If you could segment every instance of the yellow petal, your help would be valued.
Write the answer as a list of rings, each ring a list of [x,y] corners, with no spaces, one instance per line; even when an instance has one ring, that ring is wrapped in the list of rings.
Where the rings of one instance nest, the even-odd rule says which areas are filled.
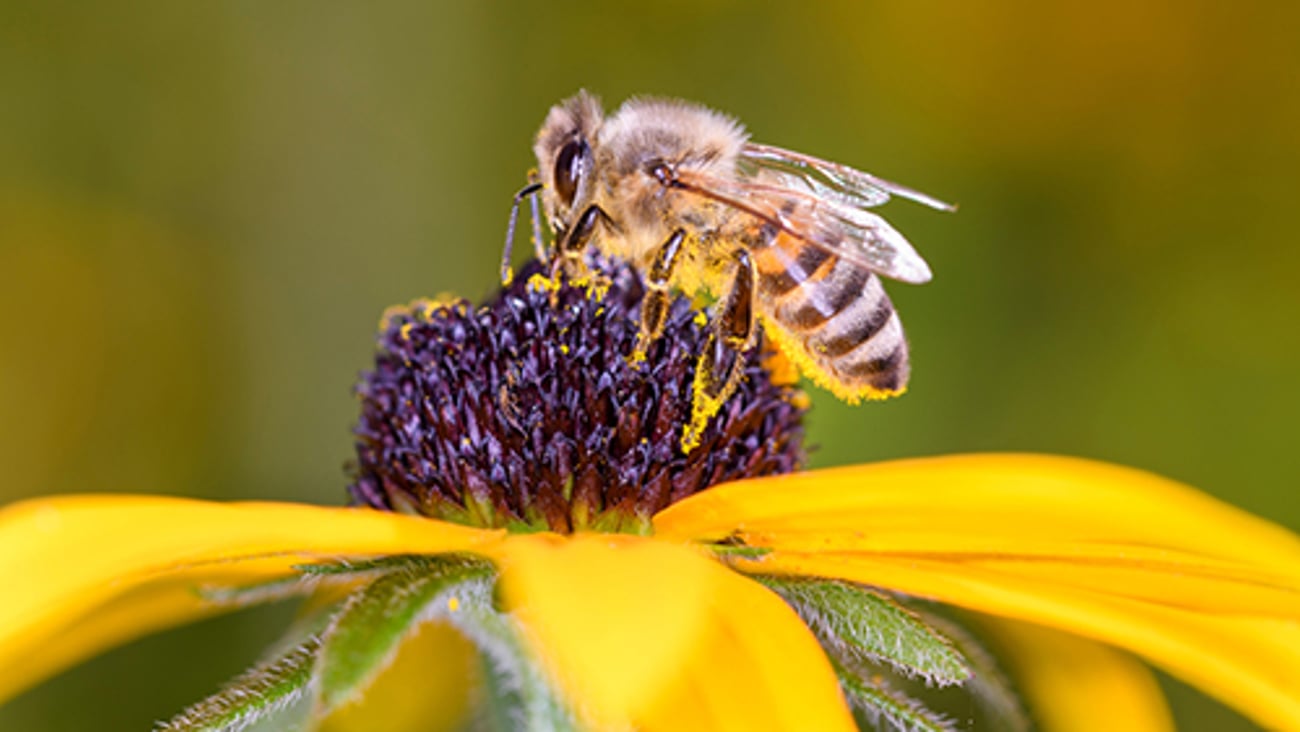
[[[979,622],[980,632],[996,643],[999,659],[1013,676],[1040,728],[1045,732],[1090,732],[1105,728],[1107,732],[1157,732],[1174,731],[1174,721],[1165,702],[1165,696],[1151,671],[1130,655],[1079,637],[1030,624],[988,619]]]
[[[601,725],[625,724],[644,710],[647,696],[653,697],[676,674],[704,635],[704,607],[714,589],[708,561],[682,548],[617,536],[585,535],[573,540],[547,534],[511,538],[500,546],[501,587],[508,606],[532,633],[537,648],[574,692],[570,697],[590,703]]]
[[[786,603],[766,588],[731,571],[719,572],[720,591],[711,607],[711,631],[690,666],[685,668],[663,703],[654,708],[644,727],[659,730],[734,730],[738,732],[757,730],[857,730],[847,711],[835,677],[814,637]]]
[[[1153,661],[1269,726],[1300,727],[1300,540],[1290,532],[1185,487],[1147,473],[1075,459],[1012,455],[950,457],[896,462],[723,486],[685,500],[655,518],[659,536],[711,538],[734,536],[749,544],[775,550],[760,560],[735,562],[746,570],[844,578],[1002,616],[1040,623],[1123,647]]]
[[[1005,534],[1019,545],[1028,539],[1063,546],[1072,538],[1082,547],[1133,543],[1134,536],[1148,540],[1140,546],[1184,548],[1193,553],[1277,565],[1277,556],[1300,558],[1300,536],[1178,483],[1144,471],[1075,458],[1016,454],[983,454],[901,460],[748,480],[709,489],[671,506],[654,518],[656,535],[691,540],[722,538],[739,527],[756,534],[779,530],[783,544],[798,541],[816,542],[830,535],[892,548],[905,541],[904,548],[930,551],[996,549]],[[908,541],[921,535],[925,542]]]
[[[1012,675],[1043,732],[1092,732],[1103,729],[1109,732],[1172,732],[1174,725],[1162,691],[1149,669],[1129,655],[1079,637],[1028,624],[987,619],[979,623],[981,634],[995,642],[999,659]]]
[[[207,584],[242,584],[288,575],[292,564],[312,558],[459,551],[496,541],[500,534],[376,511],[267,503],[222,504],[162,497],[128,496],[72,496],[19,503],[0,510],[0,586],[5,587],[5,600],[0,607],[0,699],[88,655],[140,635],[213,610],[193,598],[195,588]],[[37,661],[29,660],[34,648],[50,657]]]
[[[1269,727],[1300,728],[1300,624],[1293,619],[1262,618],[1245,615],[1217,615],[1027,581],[1013,575],[991,573],[954,563],[884,561],[838,555],[771,554],[765,562],[749,564],[750,570],[794,575],[835,577],[883,587],[1000,616],[1030,621],[1087,636],[1133,651],[1222,700]]]
[[[206,572],[189,573],[181,580],[155,580],[138,585],[83,613],[49,636],[34,632],[26,635],[11,635],[0,630],[6,640],[0,650],[0,700],[6,699],[32,684],[99,652],[133,639],[147,632],[154,632],[226,610],[226,606],[206,601],[195,591],[195,587],[219,587],[256,582],[260,576],[270,580],[282,574],[282,562],[260,560],[241,563],[237,567],[209,566]]]
[[[497,549],[503,594],[544,664],[571,699],[581,700],[580,716],[603,728],[635,727],[650,730],[732,729],[854,729],[833,673],[814,638],[789,608],[768,590],[683,547],[636,537],[591,534],[565,539],[551,535],[513,537]]]

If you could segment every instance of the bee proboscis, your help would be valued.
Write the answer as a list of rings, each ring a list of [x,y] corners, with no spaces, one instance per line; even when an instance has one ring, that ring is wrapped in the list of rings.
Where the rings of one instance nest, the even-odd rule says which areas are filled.
[[[709,340],[697,364],[691,421],[683,437],[683,450],[693,448],[707,423],[734,391],[743,373],[743,353],[755,344],[759,322],[772,340],[811,380],[849,402],[900,395],[909,377],[908,349],[899,318],[877,276],[918,284],[931,279],[930,269],[905,238],[872,209],[897,195],[943,211],[955,208],[930,196],[849,167],[777,147],[752,143],[739,122],[705,107],[676,100],[633,98],[607,118],[597,98],[583,91],[551,108],[533,146],[540,168],[514,201],[502,270],[507,280],[515,214],[520,200],[540,191],[544,214],[555,236],[549,250],[542,246],[534,201],[534,243],[560,276],[583,276],[588,246],[638,267],[649,289],[642,306],[637,357],[661,332],[672,289],[692,294],[705,290],[716,296]]]

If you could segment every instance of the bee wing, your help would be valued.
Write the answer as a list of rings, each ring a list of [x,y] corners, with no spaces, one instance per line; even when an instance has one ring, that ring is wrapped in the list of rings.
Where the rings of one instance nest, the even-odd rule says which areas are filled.
[[[742,149],[741,158],[742,173],[747,166],[753,171],[765,170],[800,179],[815,193],[860,207],[868,208],[881,205],[896,195],[941,211],[955,211],[956,207],[924,193],[847,166],[789,150],[755,143],[746,143]]]
[[[683,169],[677,173],[676,186],[746,213],[779,230],[885,277],[914,284],[926,283],[932,278],[929,267],[906,239],[882,217],[866,210],[863,200],[829,194],[825,188],[810,185],[804,176],[775,170],[765,170],[750,177],[721,177]],[[888,192],[881,191],[878,203],[888,199]]]

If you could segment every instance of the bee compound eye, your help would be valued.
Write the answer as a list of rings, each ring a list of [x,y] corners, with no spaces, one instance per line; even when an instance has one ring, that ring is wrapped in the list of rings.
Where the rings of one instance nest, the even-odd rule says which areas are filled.
[[[586,163],[590,154],[590,148],[584,140],[578,139],[566,143],[557,157],[554,172],[555,190],[561,201],[566,206],[572,205],[580,179],[585,171]]]

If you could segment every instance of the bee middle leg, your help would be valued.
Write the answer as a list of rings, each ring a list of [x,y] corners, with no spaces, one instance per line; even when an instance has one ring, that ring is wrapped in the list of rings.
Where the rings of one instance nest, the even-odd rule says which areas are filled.
[[[641,313],[641,327],[631,360],[635,363],[643,360],[650,345],[662,332],[669,304],[669,283],[680,260],[686,235],[684,229],[677,229],[657,249],[646,278],[647,291],[643,299]]]
[[[703,431],[712,417],[717,414],[739,385],[746,365],[744,355],[753,345],[757,336],[753,306],[755,279],[753,264],[747,252],[741,249],[736,256],[736,266],[729,289],[721,300],[708,337],[696,367],[691,420],[683,434],[682,443],[683,451],[688,452],[699,444]]]

